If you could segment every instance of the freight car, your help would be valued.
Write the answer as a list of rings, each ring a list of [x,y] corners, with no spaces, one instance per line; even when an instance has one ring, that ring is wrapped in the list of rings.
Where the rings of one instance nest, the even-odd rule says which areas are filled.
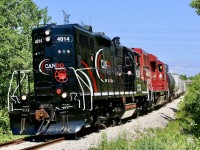
[[[118,37],[111,39],[101,32],[93,32],[91,27],[87,28],[81,26],[77,24],[61,25],[54,25],[50,24],[43,27],[37,28],[32,31],[33,59],[33,70],[19,71],[14,71],[12,75],[8,92],[8,107],[10,120],[10,124],[13,134],[22,134],[35,135],[44,134],[48,135],[57,134],[67,134],[76,133],[86,126],[100,126],[107,122],[119,123],[121,119],[126,118],[138,113],[143,110],[147,110],[152,108],[156,105],[167,102],[174,91],[170,89],[167,65],[158,60],[156,56],[147,53],[141,49],[131,49],[121,45]]]
[[[183,94],[186,90],[186,85],[184,81],[180,79],[180,76],[178,74],[172,73],[171,74],[173,77],[175,81],[174,95],[175,93],[174,97],[176,97],[176,98]]]

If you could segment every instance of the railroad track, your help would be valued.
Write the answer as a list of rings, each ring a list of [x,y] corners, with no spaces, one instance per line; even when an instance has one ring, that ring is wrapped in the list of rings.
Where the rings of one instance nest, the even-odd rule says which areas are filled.
[[[21,138],[14,140],[3,143],[0,143],[0,149],[2,147],[9,146],[14,144],[18,144],[22,143],[26,141],[30,141],[35,138],[37,137],[35,136],[28,136],[30,137]]]
[[[0,149],[2,149],[8,147],[8,148],[12,146],[12,145],[16,146],[17,145],[24,144],[22,143],[29,142],[34,143],[34,145],[28,147],[26,146],[22,146],[25,148],[19,148],[22,150],[39,149],[51,144],[53,144],[64,141],[65,140],[70,140],[79,139],[80,137],[84,137],[86,135],[99,130],[99,128],[93,128],[89,127],[84,130],[76,135],[72,134],[73,135],[43,135],[33,136],[22,138],[21,138],[7,142],[3,143],[0,143]],[[37,142],[40,144],[35,144]]]
[[[13,140],[8,142],[2,143],[0,143],[0,148],[6,146],[8,146],[14,144],[19,144],[23,142],[24,138],[19,138],[21,139]]]
[[[55,140],[50,140],[50,141],[39,144],[32,146],[21,149],[22,150],[33,150],[42,148],[48,145],[53,144],[64,141],[65,139],[65,137],[60,137],[62,138],[53,139]]]
[[[0,143],[0,149],[3,148],[8,147],[13,145],[17,145],[27,142],[44,142],[39,144],[38,144],[28,147],[22,148],[23,150],[38,149],[46,146],[47,145],[48,145],[59,142],[60,141],[62,141],[66,139],[66,137],[62,136],[63,137],[59,136],[45,136],[47,135],[43,136],[42,135],[38,136],[33,136],[22,138],[21,138],[7,142],[3,143]]]
[[[100,130],[105,128],[105,126],[101,126],[103,127],[89,127],[85,129],[81,132],[75,135],[74,134],[68,135],[43,135],[33,136],[22,138],[21,138],[7,142],[3,143],[0,143],[0,149],[3,149],[7,147],[11,147],[13,144],[14,146],[22,144],[26,142],[30,142],[34,144],[35,145],[30,144],[33,146],[22,146],[24,147],[19,149],[22,150],[38,149],[42,148],[51,144],[53,144],[67,140],[76,140],[89,134],[93,132],[98,132]],[[108,128],[111,125],[107,125]],[[37,142],[40,144],[35,144]],[[27,145],[26,143],[25,145]]]

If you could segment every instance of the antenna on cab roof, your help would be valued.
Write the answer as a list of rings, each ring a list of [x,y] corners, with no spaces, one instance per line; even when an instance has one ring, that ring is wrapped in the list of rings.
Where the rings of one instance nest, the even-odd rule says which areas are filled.
[[[63,9],[62,11],[64,18],[64,24],[69,24],[69,20],[70,14],[67,14]]]

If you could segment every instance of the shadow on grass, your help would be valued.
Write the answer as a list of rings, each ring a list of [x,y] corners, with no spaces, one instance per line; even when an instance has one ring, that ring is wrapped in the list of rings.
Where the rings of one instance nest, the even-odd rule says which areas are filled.
[[[175,119],[166,115],[167,114],[161,113],[160,112],[161,115],[160,116],[165,119],[169,121],[174,121]]]

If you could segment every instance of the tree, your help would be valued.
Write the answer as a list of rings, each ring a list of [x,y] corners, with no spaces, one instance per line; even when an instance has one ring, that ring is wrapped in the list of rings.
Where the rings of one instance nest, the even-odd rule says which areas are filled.
[[[51,18],[47,16],[47,8],[41,9],[31,0],[0,0],[0,13],[1,11],[0,20],[0,106],[5,107],[6,103],[6,97],[8,89],[9,81],[11,77],[12,70],[25,69],[31,69],[32,60],[31,51],[32,47],[31,46],[31,30],[39,25],[42,20],[46,22],[50,21]]]
[[[196,9],[196,12],[199,16],[200,14],[200,0],[192,0],[192,2],[190,4],[191,7]]]
[[[200,85],[200,75],[196,75],[193,80],[192,84],[189,87],[183,101],[180,106],[180,111],[178,112],[178,116],[177,116],[179,120],[182,120],[185,130],[189,131],[196,134],[196,135],[200,137],[200,101],[200,91],[199,93]]]
[[[182,75],[181,73],[180,78],[183,80],[187,80],[188,79],[186,75]]]

